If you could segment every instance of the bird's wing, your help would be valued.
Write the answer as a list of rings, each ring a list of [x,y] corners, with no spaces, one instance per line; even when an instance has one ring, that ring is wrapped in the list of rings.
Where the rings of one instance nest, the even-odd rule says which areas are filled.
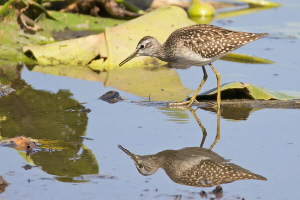
[[[167,40],[171,40],[171,43],[176,43],[180,42],[181,44],[199,54],[204,58],[208,58],[219,57],[225,55],[234,50],[250,42],[261,38],[260,34],[241,32],[234,31],[211,25],[201,25],[197,25],[186,27],[179,29],[173,32]]]

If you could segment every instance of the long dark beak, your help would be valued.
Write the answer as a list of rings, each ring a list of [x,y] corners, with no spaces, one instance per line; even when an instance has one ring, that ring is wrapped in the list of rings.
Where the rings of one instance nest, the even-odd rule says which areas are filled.
[[[118,65],[121,66],[130,60],[137,56],[138,50],[136,50],[136,51],[124,60]]]
[[[133,158],[136,156],[128,150],[123,147],[120,145],[117,146],[129,156]]]

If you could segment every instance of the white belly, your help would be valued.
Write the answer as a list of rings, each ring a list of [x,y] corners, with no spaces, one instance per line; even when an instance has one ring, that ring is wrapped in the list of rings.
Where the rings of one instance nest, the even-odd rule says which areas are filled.
[[[176,51],[174,55],[174,62],[186,65],[195,66],[204,66],[209,64],[218,59],[220,57],[208,58],[204,58],[199,54],[189,50],[190,49],[182,48]]]

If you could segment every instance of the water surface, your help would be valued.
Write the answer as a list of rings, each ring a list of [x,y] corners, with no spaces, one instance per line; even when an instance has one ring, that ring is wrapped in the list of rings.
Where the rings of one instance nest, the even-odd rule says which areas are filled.
[[[214,141],[217,130],[217,112],[200,109],[195,110],[196,118],[190,110],[139,105],[130,101],[148,100],[149,93],[140,93],[132,89],[126,90],[124,85],[114,82],[108,82],[104,75],[94,74],[85,80],[61,76],[51,75],[29,70],[24,66],[19,82],[14,84],[23,89],[22,93],[1,101],[1,137],[13,137],[21,135],[38,139],[64,141],[59,145],[65,148],[49,152],[40,151],[30,157],[11,148],[2,147],[0,153],[1,170],[0,175],[9,184],[0,195],[0,199],[142,199],[201,199],[199,193],[202,189],[209,194],[215,187],[202,188],[180,185],[171,181],[161,168],[154,175],[145,177],[139,174],[132,160],[117,147],[119,144],[139,155],[150,155],[169,149],[175,150],[187,147],[199,147],[204,136],[198,120],[204,125],[207,135],[203,148],[209,148]],[[212,150],[221,156],[242,167],[267,178],[267,181],[251,180],[242,180],[222,185],[224,192],[223,199],[295,199],[300,179],[299,170],[300,163],[298,126],[300,117],[299,109],[237,109],[223,112],[220,119],[220,140]],[[269,32],[270,36],[247,45],[235,52],[262,57],[277,62],[274,64],[245,64],[222,61],[216,61],[214,65],[222,76],[222,83],[240,81],[257,85],[278,91],[300,91],[299,76],[299,39],[300,35],[299,10],[300,4],[296,1],[284,1],[284,6],[279,8],[228,19],[233,22],[215,21],[212,24],[232,29],[257,32]],[[180,78],[177,87],[185,88],[189,96],[202,79],[202,68],[193,67],[187,70],[179,69],[162,72]],[[128,100],[120,103],[109,104],[97,98],[109,90],[116,90]],[[133,81],[132,86],[147,82],[154,85],[164,81],[152,80],[159,76],[153,72],[148,77]],[[203,89],[207,90],[216,87],[215,75],[208,69],[209,78]],[[166,86],[156,85],[157,98],[161,97]],[[82,106],[91,109],[90,113],[78,111]],[[34,166],[29,170],[24,170],[25,165]],[[208,196],[214,197],[213,193]]]

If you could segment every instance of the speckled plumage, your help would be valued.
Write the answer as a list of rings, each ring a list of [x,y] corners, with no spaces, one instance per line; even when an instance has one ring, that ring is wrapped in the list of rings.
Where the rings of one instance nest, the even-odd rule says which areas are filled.
[[[178,29],[171,34],[165,43],[165,49],[173,49],[172,46],[184,46],[190,49],[194,52],[200,54],[204,58],[211,58],[222,56],[248,43],[256,40],[269,34],[266,33],[258,34],[254,33],[242,32],[234,31],[211,25],[199,24],[195,25]]]
[[[185,104],[189,104],[189,106],[194,102],[198,93],[206,80],[207,76],[204,66],[208,64],[212,68],[216,75],[218,80],[218,92],[217,96],[218,108],[220,108],[221,97],[220,96],[220,76],[216,69],[210,64],[214,61],[236,49],[248,43],[269,35],[266,33],[253,33],[234,31],[211,25],[201,24],[176,29],[163,44],[159,43],[156,38],[150,36],[146,36],[141,39],[138,44],[135,52],[119,64],[120,66],[137,56],[151,56],[167,62],[193,66],[203,66],[204,78],[200,85],[191,99],[187,102],[175,103],[180,105]]]
[[[178,150],[166,150],[153,155],[138,156],[132,153],[123,147],[119,145],[120,150],[121,149],[134,160],[136,167],[141,174],[145,176],[152,175],[160,168],[164,169],[167,175],[175,182],[180,184],[201,187],[209,187],[226,183],[229,183],[238,180],[250,179],[267,180],[265,177],[251,172],[233,163],[230,163],[221,156],[210,150],[199,147],[189,147]]]

